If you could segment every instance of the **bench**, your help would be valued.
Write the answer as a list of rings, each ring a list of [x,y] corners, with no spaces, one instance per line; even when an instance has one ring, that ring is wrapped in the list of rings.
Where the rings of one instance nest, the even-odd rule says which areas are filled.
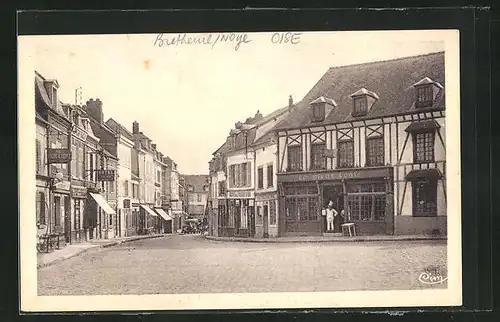
[[[342,232],[344,236],[348,236],[353,237],[351,236],[356,236],[356,231],[355,224],[353,223],[346,223],[341,225],[342,229]]]

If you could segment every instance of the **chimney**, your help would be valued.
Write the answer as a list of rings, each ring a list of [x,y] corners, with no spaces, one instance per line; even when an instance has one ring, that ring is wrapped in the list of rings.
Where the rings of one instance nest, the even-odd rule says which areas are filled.
[[[291,94],[289,97],[289,106],[288,106],[290,110],[292,108],[293,104],[293,98]]]
[[[104,121],[103,113],[102,108],[102,103],[99,98],[95,100],[91,99],[86,102],[85,108],[89,116],[95,120],[102,124]]]
[[[139,134],[139,123],[136,121],[134,121],[133,124],[133,134]]]

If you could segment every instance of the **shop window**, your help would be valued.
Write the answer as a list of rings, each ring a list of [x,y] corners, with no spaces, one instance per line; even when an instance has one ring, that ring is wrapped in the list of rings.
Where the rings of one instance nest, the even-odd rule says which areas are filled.
[[[295,146],[288,146],[288,159],[287,157],[288,165],[288,171],[292,172],[295,171],[301,171],[303,170],[302,165],[302,147],[301,145],[297,145]]]
[[[428,132],[417,132],[413,133],[413,143],[414,161],[415,163],[426,162],[434,162],[435,158],[434,153],[435,133],[433,130]]]
[[[273,169],[273,165],[269,165],[268,167],[267,165],[267,187],[273,187],[274,183]]]
[[[413,190],[413,216],[437,216],[437,180],[417,179],[412,182]]]
[[[286,219],[292,221],[296,220],[301,221],[318,220],[318,204],[319,200],[317,195],[311,195],[307,196],[303,195],[301,196],[287,196],[285,199]]]
[[[59,196],[55,196],[54,199],[54,226],[60,226],[61,216],[61,199]]]
[[[326,160],[325,156],[326,144],[324,143],[316,143],[311,145],[311,169],[314,170],[319,170],[326,169]]]
[[[385,218],[386,204],[385,183],[369,183],[367,184],[349,185],[347,190],[348,192],[348,215],[350,220],[357,221],[383,221]]]
[[[338,142],[337,147],[338,145],[338,167],[341,168],[345,168],[354,167],[354,144],[353,140],[348,140],[350,141],[342,141]]]
[[[368,138],[366,141],[366,158],[367,166],[380,166],[384,165],[384,141],[383,137],[377,137],[375,138]]]
[[[276,200],[275,202],[274,200],[269,203],[269,224],[272,225],[276,225],[277,218],[276,213]]]
[[[263,189],[264,185],[263,181],[264,177],[263,172],[263,168],[258,168],[258,179],[257,177],[258,181],[258,187],[259,189]]]

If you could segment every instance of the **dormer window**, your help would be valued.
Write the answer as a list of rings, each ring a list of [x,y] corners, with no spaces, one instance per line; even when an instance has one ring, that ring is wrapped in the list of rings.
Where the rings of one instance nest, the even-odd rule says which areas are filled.
[[[367,100],[366,96],[362,95],[364,96],[355,97],[354,100],[354,107],[353,116],[367,115]]]
[[[432,107],[435,100],[438,94],[443,87],[442,85],[434,81],[428,77],[425,78],[414,84],[416,96],[415,99],[415,107],[418,108]]]
[[[312,122],[321,122],[325,120],[325,119],[328,115],[333,109],[333,108],[337,106],[336,102],[334,100],[321,96],[315,100],[310,103],[312,110],[312,116],[311,118]]]
[[[352,116],[356,117],[357,116],[362,116],[366,115],[376,102],[379,98],[377,94],[368,90],[364,88],[362,88],[349,96],[353,99],[353,105]]]

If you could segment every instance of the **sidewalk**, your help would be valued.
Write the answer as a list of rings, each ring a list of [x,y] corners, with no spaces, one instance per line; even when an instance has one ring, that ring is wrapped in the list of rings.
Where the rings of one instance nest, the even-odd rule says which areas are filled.
[[[308,236],[286,237],[253,238],[245,237],[227,237],[205,236],[204,237],[209,240],[219,241],[238,242],[267,243],[314,243],[337,242],[364,242],[387,241],[410,241],[433,240],[447,240],[446,236],[411,235],[410,235],[375,235],[371,236],[357,236],[353,237],[343,236]]]
[[[49,266],[53,264],[82,254],[90,250],[95,249],[104,248],[128,242],[144,239],[156,238],[171,235],[169,234],[156,234],[152,235],[142,235],[118,238],[110,239],[93,240],[82,243],[68,245],[58,250],[55,250],[49,253],[37,253],[37,268]]]

